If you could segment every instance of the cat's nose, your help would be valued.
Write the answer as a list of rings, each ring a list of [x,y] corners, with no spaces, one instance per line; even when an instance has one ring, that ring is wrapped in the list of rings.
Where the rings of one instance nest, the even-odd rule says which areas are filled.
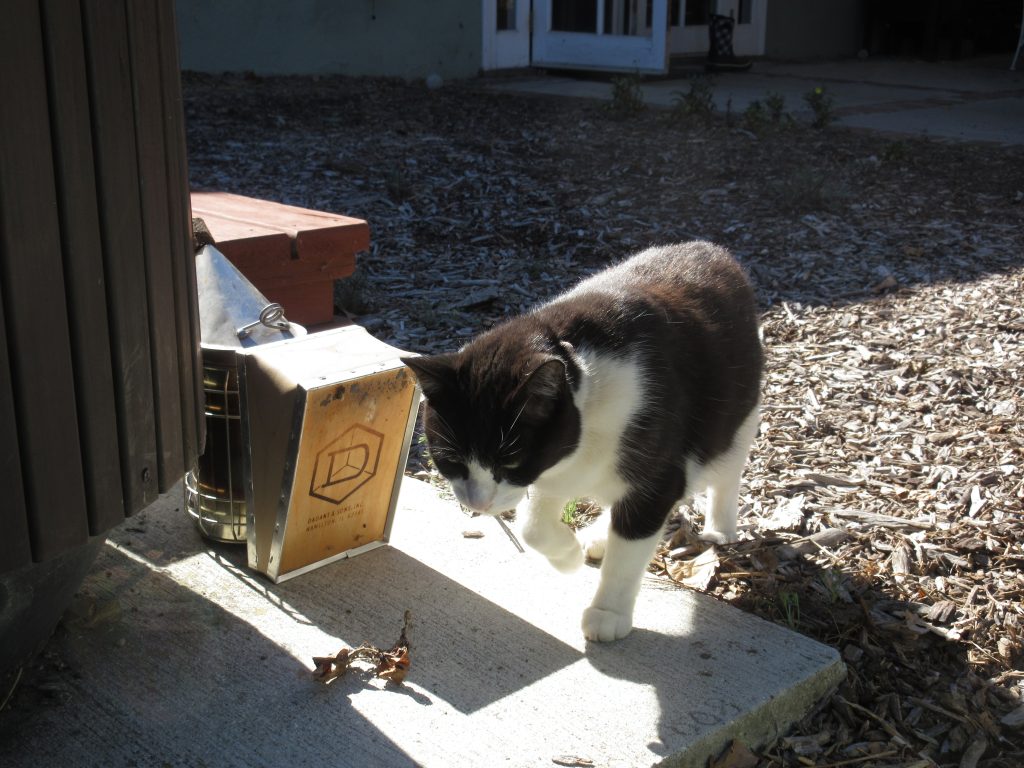
[[[470,508],[482,513],[485,513],[489,511],[493,505],[493,494],[491,498],[486,498],[480,494],[475,496],[471,496],[468,505]]]
[[[479,512],[487,512],[492,508],[496,491],[492,488],[484,487],[471,480],[466,483],[464,491],[466,499],[459,499],[469,508]]]

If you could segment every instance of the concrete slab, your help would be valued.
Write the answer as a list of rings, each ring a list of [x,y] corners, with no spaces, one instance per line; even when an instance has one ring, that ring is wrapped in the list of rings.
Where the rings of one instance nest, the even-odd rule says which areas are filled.
[[[895,112],[882,111],[848,114],[841,117],[841,125],[893,133],[910,133],[925,137],[933,137],[959,141],[980,141],[1004,144],[1024,144],[1024,97],[996,98],[969,102],[899,110]]]
[[[815,87],[823,85],[833,99],[838,124],[900,135],[927,136],[959,141],[982,141],[1024,146],[1024,71],[1009,71],[1001,57],[998,65],[987,59],[974,62],[930,62],[884,59],[852,59],[840,61],[784,63],[758,60],[751,71],[740,73],[718,73],[713,76],[713,99],[718,112],[741,113],[754,101],[775,93],[785,97],[786,110],[802,118],[810,115],[804,96]],[[576,78],[558,74],[529,76],[492,81],[486,87],[510,91],[611,100],[611,84],[591,77]],[[641,85],[646,104],[670,108],[689,87],[689,79],[646,79]],[[689,74],[702,74],[699,68]]]
[[[467,518],[427,484],[405,479],[391,545],[326,567],[276,586],[243,567],[244,550],[202,541],[173,492],[113,533],[52,645],[67,664],[54,705],[33,713],[29,722],[0,721],[0,764],[12,768],[46,765],[290,766],[550,766],[559,755],[583,758],[598,766],[700,766],[734,736],[755,743],[787,727],[844,677],[844,668],[834,650],[713,600],[652,579],[642,590],[633,634],[611,645],[585,644],[577,624],[598,577],[595,568],[565,578],[531,554],[520,554],[492,520]],[[355,671],[327,686],[311,680],[311,658],[366,641],[388,648],[397,638],[405,609],[413,611],[411,670],[405,686],[394,686]],[[467,527],[485,531],[481,540],[462,537]]]
[[[894,87],[901,86],[917,90],[948,90],[966,93],[996,93],[1024,86],[1024,70],[1013,71],[1008,69],[1009,59],[1003,56],[954,61],[928,61],[885,57],[851,58],[827,61],[805,61],[789,62],[757,61],[756,70],[773,77],[784,77],[824,83],[864,83]]]

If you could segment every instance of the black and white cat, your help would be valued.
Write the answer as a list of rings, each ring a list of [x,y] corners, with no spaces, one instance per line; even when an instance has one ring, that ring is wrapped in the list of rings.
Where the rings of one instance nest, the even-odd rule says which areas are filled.
[[[740,266],[726,250],[704,241],[649,249],[586,280],[562,296],[477,337],[457,353],[403,359],[418,377],[425,397],[424,426],[432,459],[463,505],[480,513],[497,514],[518,506],[525,543],[546,556],[555,568],[567,572],[580,567],[586,554],[602,561],[599,588],[581,623],[589,640],[612,641],[630,633],[635,599],[669,513],[694,492],[707,491],[707,513],[703,538],[720,543],[735,541],[739,479],[758,426],[762,356],[754,294]],[[583,546],[560,518],[565,503],[580,496],[593,499],[611,513],[606,540]]]

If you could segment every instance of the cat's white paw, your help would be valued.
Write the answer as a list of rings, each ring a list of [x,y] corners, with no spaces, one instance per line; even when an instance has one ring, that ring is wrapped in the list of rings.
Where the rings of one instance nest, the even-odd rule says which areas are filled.
[[[613,611],[598,608],[591,606],[584,611],[582,622],[582,627],[585,638],[590,641],[607,642],[618,640],[629,634],[632,629],[632,616],[620,614]]]
[[[555,555],[549,555],[548,559],[552,566],[561,572],[567,574],[575,572],[583,565],[584,559],[583,550],[578,545],[565,552]]]
[[[542,516],[531,515],[522,529],[523,541],[533,549],[546,557],[553,567],[564,574],[576,571],[583,565],[584,557],[580,544],[573,532],[567,527],[558,522],[554,523]]]
[[[735,530],[730,532],[704,528],[706,529],[699,535],[699,539],[719,545],[723,545],[737,542],[739,539],[737,532]]]
[[[607,528],[599,528],[595,525],[585,529],[579,534],[583,553],[587,561],[598,562],[603,561],[607,547]]]

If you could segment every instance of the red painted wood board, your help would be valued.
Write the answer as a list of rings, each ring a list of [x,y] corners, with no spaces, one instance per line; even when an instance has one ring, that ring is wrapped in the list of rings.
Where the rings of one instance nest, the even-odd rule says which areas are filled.
[[[329,322],[333,319],[333,281],[353,274],[357,253],[369,248],[369,226],[362,220],[228,193],[192,191],[192,215],[204,220],[219,249],[268,299],[282,304],[289,319],[306,326]]]

